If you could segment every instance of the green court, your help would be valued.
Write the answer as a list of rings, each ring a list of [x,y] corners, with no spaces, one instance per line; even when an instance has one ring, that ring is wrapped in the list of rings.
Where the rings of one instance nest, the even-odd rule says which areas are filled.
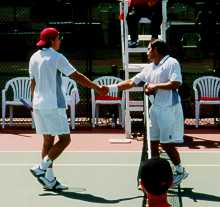
[[[34,133],[26,134],[21,133],[15,134],[1,134],[0,162],[1,178],[1,203],[10,207],[17,205],[23,207],[30,207],[49,206],[58,207],[62,206],[91,207],[105,206],[116,207],[142,207],[143,193],[137,190],[137,184],[136,180],[141,154],[141,150],[142,142],[133,140],[128,144],[110,144],[108,138],[118,138],[123,137],[123,133],[108,133],[104,134],[98,133],[89,133],[77,132],[71,135],[72,139],[72,144],[67,150],[55,163],[55,167],[56,176],[64,183],[70,187],[69,191],[59,192],[45,191],[28,170],[34,165],[39,162],[40,154],[41,139]],[[169,201],[173,206],[194,207],[218,207],[220,204],[220,183],[219,179],[220,171],[220,166],[219,151],[217,149],[188,150],[180,147],[182,162],[186,168],[190,175],[181,185],[180,189],[170,189],[169,194]],[[95,142],[94,148],[89,142]],[[71,148],[75,145],[77,149]]]

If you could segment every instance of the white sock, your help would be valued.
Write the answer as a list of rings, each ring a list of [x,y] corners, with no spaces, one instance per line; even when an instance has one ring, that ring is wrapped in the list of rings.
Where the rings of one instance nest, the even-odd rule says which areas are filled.
[[[179,171],[177,172],[182,173],[184,169],[182,165],[180,164],[175,166],[176,171]]]
[[[53,168],[49,168],[51,167],[47,168],[46,174],[45,177],[50,181],[54,180],[55,175],[54,177],[54,175]]]
[[[45,156],[41,162],[40,164],[40,168],[44,170],[45,170],[52,164],[52,160],[47,156]]]

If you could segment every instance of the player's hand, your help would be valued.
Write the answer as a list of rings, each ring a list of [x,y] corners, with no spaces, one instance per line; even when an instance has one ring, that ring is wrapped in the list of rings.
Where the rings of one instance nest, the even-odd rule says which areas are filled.
[[[145,85],[145,89],[144,90],[147,95],[150,95],[154,93],[154,92],[157,88],[156,84],[149,83]]]
[[[106,86],[99,86],[97,90],[96,91],[99,95],[104,96],[109,92],[109,88]]]

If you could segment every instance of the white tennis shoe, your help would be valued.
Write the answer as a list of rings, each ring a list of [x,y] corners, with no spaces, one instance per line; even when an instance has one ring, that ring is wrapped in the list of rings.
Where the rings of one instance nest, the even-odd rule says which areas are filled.
[[[43,177],[39,177],[38,180],[44,187],[47,190],[58,190],[56,191],[62,190],[60,191],[64,190],[67,190],[68,188],[68,186],[62,184],[55,178],[51,181],[46,178],[47,177],[41,176]]]
[[[41,169],[39,165],[38,165],[34,166],[34,167],[30,169],[30,173],[31,172],[33,176],[39,178],[37,177],[45,176],[46,172],[46,170]]]

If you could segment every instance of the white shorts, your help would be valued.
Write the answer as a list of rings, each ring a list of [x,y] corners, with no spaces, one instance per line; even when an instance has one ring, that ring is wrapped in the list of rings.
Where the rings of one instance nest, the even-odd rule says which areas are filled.
[[[65,108],[60,108],[58,109],[34,109],[33,111],[33,115],[37,134],[42,134],[55,136],[56,135],[69,134],[70,132]]]
[[[151,107],[149,112],[150,116],[150,133],[151,141],[160,141],[160,143],[183,143],[184,127],[184,121],[182,107],[180,103],[179,103],[172,106],[165,107],[161,107],[153,105]]]

